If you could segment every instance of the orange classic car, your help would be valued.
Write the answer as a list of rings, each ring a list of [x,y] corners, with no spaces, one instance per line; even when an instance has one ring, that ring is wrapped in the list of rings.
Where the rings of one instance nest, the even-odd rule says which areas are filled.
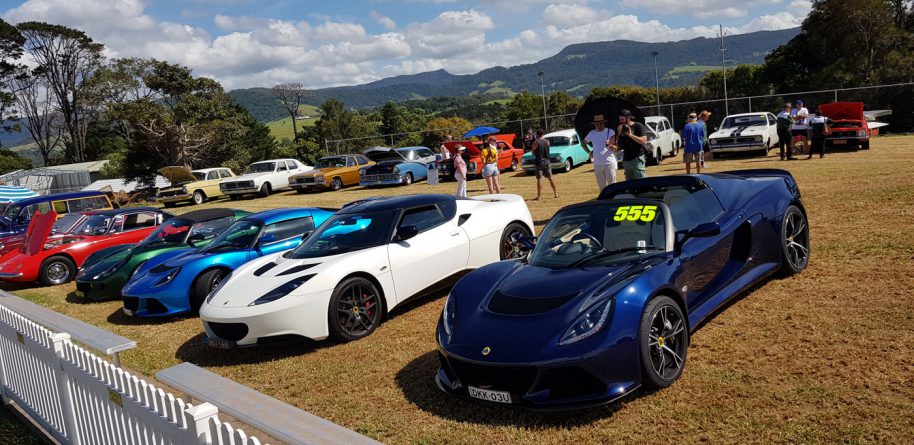
[[[358,185],[360,180],[359,169],[375,163],[360,154],[341,155],[329,156],[322,158],[314,165],[313,170],[289,177],[290,186],[298,192],[303,193],[310,190],[322,190],[327,189],[338,190],[347,185]]]

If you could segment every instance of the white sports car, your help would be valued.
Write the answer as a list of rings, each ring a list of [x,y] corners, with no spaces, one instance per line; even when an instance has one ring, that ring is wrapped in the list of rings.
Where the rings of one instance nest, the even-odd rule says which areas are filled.
[[[722,123],[719,130],[709,135],[709,141],[710,149],[714,152],[728,152],[757,151],[761,154],[767,155],[769,148],[777,146],[779,140],[776,127],[776,118],[773,114],[765,112],[747,113],[727,116]]]
[[[243,346],[290,336],[299,336],[320,340],[329,336],[342,341],[359,339],[372,333],[387,313],[409,298],[425,294],[444,285],[463,271],[523,255],[517,238],[533,235],[533,219],[523,199],[516,195],[485,195],[469,199],[437,194],[423,194],[368,199],[350,203],[326,221],[293,250],[265,256],[247,263],[235,270],[208,295],[200,313],[210,345],[221,347]]]

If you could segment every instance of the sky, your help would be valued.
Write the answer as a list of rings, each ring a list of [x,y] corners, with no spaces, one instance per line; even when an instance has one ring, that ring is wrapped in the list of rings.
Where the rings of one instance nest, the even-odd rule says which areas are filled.
[[[0,0],[0,16],[8,22],[41,21],[75,27],[104,45],[107,57],[150,57],[191,67],[196,75],[213,77],[228,90],[297,81],[309,89],[360,84],[392,76],[444,69],[454,74],[469,74],[494,66],[510,66],[531,63],[553,55],[569,44],[624,39],[651,42],[664,42],[700,37],[715,37],[720,23],[727,34],[798,27],[810,10],[810,0],[490,0],[468,1],[440,0],[277,0],[25,0]]]

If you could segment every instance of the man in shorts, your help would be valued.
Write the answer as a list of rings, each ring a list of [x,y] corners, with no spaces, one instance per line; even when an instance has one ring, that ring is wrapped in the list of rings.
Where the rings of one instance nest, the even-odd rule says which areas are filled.
[[[554,197],[558,198],[556,187],[552,176],[552,172],[550,156],[550,144],[548,140],[544,138],[544,134],[543,130],[537,130],[537,139],[533,146],[537,192],[535,200],[540,200],[541,192],[541,180],[544,175],[547,178],[553,190]]]
[[[606,119],[601,113],[594,116],[592,124],[595,128],[588,133],[583,142],[582,146],[587,150],[589,143],[592,157],[595,175],[599,190],[601,190],[607,186],[616,182],[616,171],[618,167],[617,159],[615,154],[617,149],[614,130],[610,129],[606,127]]]
[[[796,99],[795,106],[791,112],[791,116],[794,122],[791,128],[792,141],[790,145],[794,146],[798,143],[802,146],[802,153],[807,153],[811,154],[808,138],[808,123],[809,111],[804,105],[803,99]]]
[[[701,174],[701,155],[703,147],[704,134],[705,130],[703,125],[697,122],[698,118],[695,113],[690,113],[687,119],[687,123],[682,130],[680,134],[684,144],[683,160],[686,166],[686,173],[691,174],[691,163],[695,161],[696,167],[696,173]]]

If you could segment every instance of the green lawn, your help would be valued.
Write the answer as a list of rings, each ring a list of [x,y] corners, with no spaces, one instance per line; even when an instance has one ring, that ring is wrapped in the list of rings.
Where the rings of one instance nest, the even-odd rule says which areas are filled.
[[[291,117],[287,117],[266,123],[272,135],[280,142],[284,139],[292,140],[294,138]],[[306,115],[311,117],[311,119],[298,119],[297,124],[299,131],[302,127],[309,126],[313,126],[318,118],[318,108],[311,105],[301,105],[299,115]]]

